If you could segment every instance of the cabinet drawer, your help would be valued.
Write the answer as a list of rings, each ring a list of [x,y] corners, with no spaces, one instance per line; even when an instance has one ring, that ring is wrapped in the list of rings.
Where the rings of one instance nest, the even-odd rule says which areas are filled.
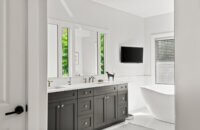
[[[122,93],[118,93],[118,106],[127,106],[128,102],[128,92],[120,92]]]
[[[128,84],[122,84],[118,85],[118,91],[127,91],[128,89]]]
[[[48,101],[50,102],[58,101],[62,100],[60,101],[65,100],[72,100],[77,98],[77,90],[73,90],[75,91],[66,91],[62,92],[50,93],[48,95]]]
[[[90,114],[93,113],[93,97],[89,97],[91,98],[86,98],[78,99],[78,115]]]
[[[118,107],[118,120],[122,120],[126,118],[128,115],[128,107],[127,107],[121,106],[123,107]]]
[[[93,115],[91,114],[92,115],[82,116],[78,117],[78,130],[93,130]]]
[[[117,92],[117,86],[105,86],[107,87],[102,87],[94,88],[94,95],[100,95],[114,92]]]
[[[87,97],[93,96],[93,89],[81,89],[83,90],[78,90],[78,98]]]

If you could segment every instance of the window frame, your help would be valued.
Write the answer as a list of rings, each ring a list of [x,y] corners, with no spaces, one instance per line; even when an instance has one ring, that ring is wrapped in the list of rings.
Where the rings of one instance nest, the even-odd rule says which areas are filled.
[[[169,33],[164,33],[156,34],[151,36],[151,51],[150,49],[151,53],[151,74],[152,78],[151,76],[152,82],[154,84],[156,84],[169,85],[169,84],[156,83],[156,56],[155,58],[156,54],[156,51],[155,46],[156,48],[155,43],[156,45],[156,40],[163,40],[170,39],[174,39],[174,33],[172,32],[167,32]]]

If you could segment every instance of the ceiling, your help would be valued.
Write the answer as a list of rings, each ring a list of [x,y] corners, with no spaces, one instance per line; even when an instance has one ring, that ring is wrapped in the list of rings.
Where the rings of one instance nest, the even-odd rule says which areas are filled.
[[[96,2],[112,8],[120,10],[128,13],[142,17],[149,17],[163,14],[170,13],[174,11],[174,0],[92,0]]]

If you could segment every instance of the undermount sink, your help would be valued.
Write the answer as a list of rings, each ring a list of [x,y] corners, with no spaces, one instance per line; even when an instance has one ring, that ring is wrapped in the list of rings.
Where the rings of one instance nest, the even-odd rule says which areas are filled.
[[[105,81],[101,82],[93,82],[96,84],[100,84],[109,83],[109,81]]]
[[[50,87],[50,89],[61,89],[66,87],[63,86],[57,86],[53,87]]]

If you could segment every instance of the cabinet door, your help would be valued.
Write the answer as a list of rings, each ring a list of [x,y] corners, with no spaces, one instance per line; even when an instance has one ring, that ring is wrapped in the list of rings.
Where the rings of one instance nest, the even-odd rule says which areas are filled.
[[[106,98],[106,95],[102,95],[100,96],[95,96],[94,99],[94,128],[98,128],[104,126],[106,123],[106,100],[105,102]]]
[[[59,130],[59,106],[60,108],[59,103],[49,103],[48,106],[48,130]]]
[[[106,97],[106,114],[107,112],[106,117],[106,123],[109,124],[114,122],[117,121],[117,93],[110,93],[112,94],[108,94]]]
[[[61,102],[60,115],[60,129],[58,130],[77,130],[77,100],[71,100],[69,101]]]

